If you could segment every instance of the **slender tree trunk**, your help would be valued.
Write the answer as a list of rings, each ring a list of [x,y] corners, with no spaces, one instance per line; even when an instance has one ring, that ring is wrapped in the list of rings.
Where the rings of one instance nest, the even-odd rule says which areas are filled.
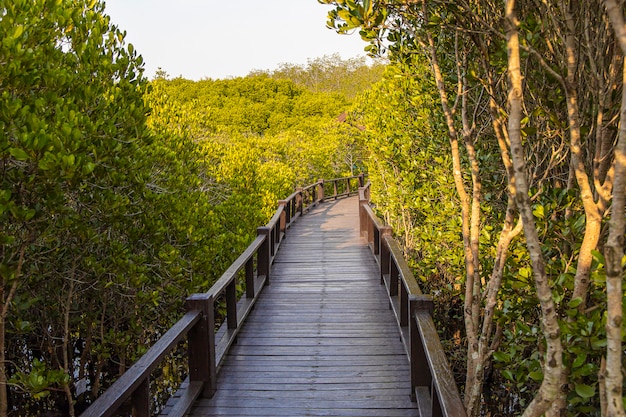
[[[542,313],[542,328],[546,342],[546,351],[543,365],[544,379],[535,397],[523,413],[523,417],[539,417],[547,411],[558,394],[560,378],[563,365],[562,360],[563,349],[561,342],[557,315],[545,269],[545,265],[533,216],[531,203],[528,193],[529,189],[527,181],[526,164],[521,132],[523,90],[520,60],[520,50],[518,29],[519,25],[514,9],[515,0],[506,0],[505,19],[508,56],[508,71],[510,86],[509,97],[508,101],[510,108],[508,131],[514,171],[514,177],[510,184],[512,193],[515,197],[522,218],[524,232],[533,270],[534,279]]]
[[[467,56],[459,51],[458,36],[455,43],[455,51],[458,83],[457,98],[461,103],[462,138],[467,154],[472,183],[471,193],[467,191],[463,178],[458,140],[458,133],[454,124],[454,112],[449,104],[432,36],[428,33],[428,49],[449,133],[453,159],[453,172],[457,192],[461,200],[462,230],[466,271],[464,310],[464,318],[467,342],[466,379],[464,401],[468,417],[480,416],[480,408],[483,391],[485,372],[491,361],[493,352],[499,344],[501,332],[493,332],[493,319],[497,304],[497,297],[502,281],[507,252],[513,238],[522,231],[521,222],[515,227],[515,202],[513,198],[509,199],[506,217],[496,250],[496,258],[490,278],[484,290],[480,275],[479,246],[481,212],[482,184],[480,174],[480,165],[474,142],[474,127],[468,111],[468,99],[464,74]],[[490,110],[494,110],[492,121],[498,140],[503,146],[503,158],[509,175],[512,171],[506,143],[505,133],[493,99],[493,91],[489,89],[490,95]],[[480,305],[485,300],[484,308]]]
[[[85,325],[86,331],[85,340],[84,345],[81,352],[79,369],[78,378],[79,380],[85,378],[87,374],[87,367],[90,355],[91,350],[91,346],[93,338],[93,324],[89,318],[89,322]]]
[[[618,142],[615,151],[613,194],[612,198],[611,215],[609,222],[609,236],[604,249],[607,286],[607,321],[606,325],[607,341],[606,370],[605,374],[606,416],[613,417],[622,417],[626,415],[623,403],[622,347],[621,338],[623,323],[623,293],[622,284],[623,276],[622,259],[624,255],[625,212],[624,207],[626,203],[626,90],[626,66],[623,62],[622,99],[620,117],[620,128]],[[604,0],[605,7],[623,55],[626,55],[626,27],[621,5],[614,0]]]
[[[514,197],[509,191],[504,224],[498,241],[493,269],[484,295],[485,303],[482,316],[482,325],[478,341],[477,359],[474,363],[475,369],[473,373],[474,381],[466,395],[465,403],[469,417],[480,414],[480,400],[483,390],[485,371],[491,361],[493,353],[499,345],[501,333],[497,331],[493,335],[493,321],[497,303],[497,298],[502,282],[509,247],[512,240],[522,231],[522,224],[519,220],[515,226],[516,208]],[[475,43],[481,53],[483,67],[487,81],[486,87],[489,97],[489,109],[493,129],[499,145],[502,160],[506,170],[509,181],[513,176],[512,163],[510,159],[507,145],[506,132],[500,114],[499,108],[495,100],[494,85],[488,62],[487,50],[481,40],[474,38]]]
[[[471,386],[476,381],[475,370],[475,362],[478,358],[478,343],[476,318],[473,313],[475,300],[474,294],[478,271],[475,267],[474,253],[472,249],[471,228],[471,220],[472,206],[470,197],[466,191],[462,173],[460,150],[457,130],[455,126],[453,114],[448,98],[442,73],[439,65],[434,42],[432,35],[428,32],[428,50],[430,54],[430,59],[448,130],[453,166],[453,176],[456,188],[461,204],[462,232],[466,273],[464,312],[464,317],[468,347],[467,356],[467,369],[465,391],[465,408],[472,408],[468,402],[470,397]]]
[[[579,63],[579,50],[576,35],[574,16],[578,10],[578,2],[574,0],[560,2],[565,22],[565,51],[567,67],[567,73],[563,81],[565,87],[571,154],[570,171],[575,179],[580,191],[585,214],[585,230],[577,261],[572,298],[582,300],[578,307],[579,311],[583,311],[586,307],[590,283],[590,274],[593,257],[591,252],[596,249],[600,238],[602,215],[595,201],[593,192],[583,159],[582,152],[577,72]],[[563,369],[559,384],[560,388],[550,410],[546,413],[546,417],[557,417],[565,415],[567,405],[566,400],[568,385],[569,370]]]
[[[585,213],[586,227],[577,263],[572,298],[580,298],[583,302],[578,306],[581,311],[585,309],[589,290],[591,265],[593,260],[592,251],[596,249],[600,238],[602,215],[595,201],[593,192],[583,159],[582,151],[578,91],[578,82],[576,74],[578,67],[578,57],[579,53],[575,33],[574,15],[578,9],[578,4],[576,0],[572,0],[562,6],[566,24],[565,43],[567,62],[567,74],[565,79],[566,95],[572,165],[577,183],[579,187]]]
[[[62,344],[63,364],[63,369],[66,375],[71,376],[70,367],[70,359],[69,355],[70,351],[70,317],[72,301],[74,296],[75,278],[75,265],[74,263],[71,276],[69,278],[70,282],[69,283],[70,287],[66,302],[64,314],[64,331]],[[69,417],[74,417],[75,415],[74,403],[70,385],[69,383],[64,383],[63,388],[68,404]]]
[[[602,356],[601,360],[600,369],[598,373],[598,386],[600,401],[600,408],[601,416],[607,416],[607,407],[606,384],[606,358]]]
[[[615,174],[612,204],[612,213],[609,222],[609,236],[604,249],[605,260],[607,295],[607,321],[606,325],[607,339],[606,371],[605,375],[606,399],[606,415],[610,417],[622,417],[626,415],[623,403],[623,386],[622,363],[623,350],[621,341],[623,325],[623,290],[622,286],[623,274],[622,260],[624,256],[625,211],[626,175],[626,88],[622,89],[621,120],[618,144],[615,150]],[[623,80],[626,85],[626,65],[624,65],[624,75]]]
[[[474,379],[470,385],[470,389],[466,391],[465,403],[468,416],[475,416],[480,415],[480,401],[483,391],[485,372],[495,350],[500,342],[499,334],[493,335],[493,321],[498,299],[497,295],[501,286],[509,247],[511,242],[522,230],[522,223],[518,222],[515,226],[515,201],[509,197],[504,225],[500,235],[496,250],[496,255],[491,276],[487,285],[481,330],[477,346],[477,359],[473,362],[474,369],[472,373]]]
[[[106,360],[100,352],[96,357],[96,364],[93,377],[92,378],[92,396],[94,399],[99,397],[100,386],[102,382],[102,372],[104,368],[104,363]],[[106,300],[102,300],[102,312],[100,316],[99,331],[99,343],[104,344],[105,338],[105,325],[107,305],[108,300],[104,299]]]

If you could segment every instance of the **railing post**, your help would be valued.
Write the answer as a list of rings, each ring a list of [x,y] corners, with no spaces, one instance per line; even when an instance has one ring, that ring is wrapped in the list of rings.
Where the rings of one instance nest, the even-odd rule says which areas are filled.
[[[358,175],[358,183],[359,188],[364,187],[364,174],[362,173]]]
[[[359,188],[360,199],[366,200],[369,204],[369,202],[371,198],[371,190],[369,186],[364,186]],[[361,189],[362,191],[362,196],[361,193]]]
[[[399,281],[399,273],[400,275],[399,269],[395,262],[391,262],[393,263],[390,263],[390,269],[389,290],[389,294],[392,298],[393,297],[398,295]]]
[[[409,325],[411,318],[410,295],[408,290],[405,284],[404,279],[401,279],[399,287],[399,300],[400,310],[399,314],[400,322],[400,326],[404,327]]]
[[[409,329],[410,351],[411,395],[411,401],[417,402],[416,387],[426,387],[430,390],[432,396],[432,378],[421,339],[416,322],[415,313],[419,311],[426,312],[432,316],[434,306],[432,297],[425,295],[416,295],[412,294],[409,298],[410,309]]]
[[[378,255],[378,254],[375,247],[375,243],[376,239],[375,232],[376,228],[373,219],[372,219],[368,216],[366,216],[367,220],[367,241],[368,245],[372,245],[370,247],[374,255]]]
[[[131,396],[132,412],[132,417],[151,417],[150,406],[151,402],[150,389],[150,378],[146,377],[141,383],[133,393]]]
[[[382,243],[385,235],[391,235],[393,229],[389,226],[383,226],[381,227],[373,227],[372,231],[373,235],[373,239],[372,241],[373,247],[373,251],[375,255],[381,255]],[[373,221],[372,224],[373,226]]]
[[[367,229],[366,221],[367,215],[364,206],[366,203],[359,201],[359,220],[360,236],[363,238]]]
[[[335,199],[339,198],[338,197],[338,190],[337,181],[333,181],[333,190]]]
[[[235,329],[238,327],[237,312],[237,299],[236,288],[237,280],[235,277],[230,284],[226,286],[225,294],[226,304],[226,316],[228,329]]]
[[[383,276],[390,273],[390,251],[388,245],[386,244],[385,237],[392,235],[392,229],[390,226],[386,226],[381,228],[380,235],[380,242],[379,246],[380,252],[380,273],[381,283],[383,283]]]
[[[253,257],[249,257],[251,258],[246,262],[245,267],[246,291],[246,297],[252,300],[255,296],[255,287],[254,272],[254,268]]]
[[[270,248],[270,260],[271,258],[272,260],[276,253],[278,240],[279,233],[277,230],[276,224],[275,226],[270,228],[270,243],[271,241]]]
[[[272,256],[275,256],[279,246],[282,239],[281,227],[280,223],[274,226],[275,233],[274,240],[274,245],[272,253]]]
[[[363,236],[367,230],[367,214],[363,206],[369,203],[369,198],[366,187],[359,187],[359,215],[360,231],[360,235]]]
[[[291,220],[291,216],[288,201],[284,200],[280,200],[279,199],[278,204],[279,210],[282,206],[282,210],[280,218],[280,232],[285,233],[286,233],[287,225],[290,224]]]
[[[269,227],[265,226],[257,228],[257,235],[266,237],[265,238],[263,243],[259,249],[257,255],[257,275],[266,275],[266,285],[270,285],[271,257],[271,231]]]
[[[296,211],[299,211],[301,216],[304,214],[304,205],[302,188],[300,187],[299,187],[295,189],[297,193],[296,196]]]
[[[319,179],[317,185],[317,200],[315,201],[323,202],[324,200],[324,179]]]
[[[216,363],[215,340],[215,326],[214,303],[213,295],[206,293],[194,294],[187,298],[185,304],[187,311],[198,310],[202,312],[201,318],[190,330],[188,334],[188,350],[189,378],[191,383],[200,381],[203,385],[201,396],[205,398],[212,398],[216,390]]]

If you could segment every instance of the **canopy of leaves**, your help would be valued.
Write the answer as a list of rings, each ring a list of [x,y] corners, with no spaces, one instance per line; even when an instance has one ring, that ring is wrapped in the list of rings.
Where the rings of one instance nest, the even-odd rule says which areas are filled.
[[[0,0],[0,330],[5,338],[8,401],[17,415],[34,415],[46,412],[73,416],[145,351],[179,315],[182,302],[189,293],[205,291],[254,237],[257,226],[262,225],[274,211],[278,199],[291,193],[294,187],[319,178],[344,175],[362,167],[360,147],[353,131],[359,130],[337,119],[351,105],[343,90],[330,88],[315,92],[284,77],[263,76],[194,82],[182,79],[167,80],[164,76],[149,82],[143,76],[142,58],[124,41],[124,33],[111,23],[100,0]],[[175,386],[177,376],[160,388],[167,395]],[[345,86],[353,73],[347,69],[338,85]]]
[[[374,83],[381,79],[386,62],[379,59],[368,66],[366,58],[357,58],[342,60],[338,54],[315,59],[310,59],[305,66],[286,63],[281,64],[277,70],[271,71],[258,71],[259,74],[267,74],[273,78],[280,79],[288,79],[309,90],[315,92],[340,93],[349,98],[353,98],[358,94],[366,90]]]

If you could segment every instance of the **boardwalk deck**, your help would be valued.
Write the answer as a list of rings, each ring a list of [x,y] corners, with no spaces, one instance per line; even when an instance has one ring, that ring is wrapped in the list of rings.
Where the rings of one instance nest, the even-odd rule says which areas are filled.
[[[321,204],[295,223],[289,230],[273,265],[270,286],[265,288],[218,374],[217,392],[213,398],[198,400],[189,415],[193,417],[210,416],[418,416],[416,405],[410,401],[410,381],[409,366],[384,289],[380,284],[376,263],[359,233],[357,201],[354,197]]]

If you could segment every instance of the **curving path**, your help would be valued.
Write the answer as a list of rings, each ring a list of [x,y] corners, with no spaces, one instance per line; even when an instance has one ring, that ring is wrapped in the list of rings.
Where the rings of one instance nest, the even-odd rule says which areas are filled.
[[[351,197],[322,203],[296,222],[288,231],[275,260],[271,275],[271,285],[265,288],[218,374],[217,391],[213,399],[198,399],[189,416],[206,416],[418,416],[415,403],[410,402],[410,379],[408,362],[384,288],[380,283],[376,262],[363,239],[359,237],[358,214],[358,199]]]

